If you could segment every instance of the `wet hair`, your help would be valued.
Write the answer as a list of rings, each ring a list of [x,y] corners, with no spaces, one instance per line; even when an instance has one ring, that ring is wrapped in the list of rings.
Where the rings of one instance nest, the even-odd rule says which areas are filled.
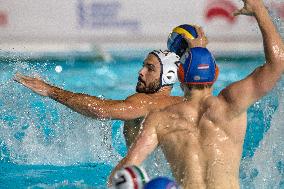
[[[183,91],[185,90],[185,87],[188,91],[197,90],[209,89],[214,85],[212,84],[193,84],[195,85],[186,83],[180,83],[180,86]]]
[[[210,88],[214,85],[212,84],[197,84],[193,85],[189,84],[186,84],[189,90],[194,90],[194,89],[198,90],[202,90],[206,88]]]

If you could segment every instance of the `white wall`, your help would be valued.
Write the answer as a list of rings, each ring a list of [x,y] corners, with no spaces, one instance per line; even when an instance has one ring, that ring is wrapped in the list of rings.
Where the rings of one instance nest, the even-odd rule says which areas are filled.
[[[193,23],[203,26],[208,36],[211,43],[222,44],[235,43],[239,44],[244,43],[259,46],[261,40],[256,23],[252,18],[244,16],[234,17],[230,15],[232,11],[242,6],[241,1],[237,0],[133,0],[31,0],[0,0],[0,43],[18,43],[35,42],[46,43],[57,42],[67,43],[74,42],[104,44],[112,42],[145,43],[153,42],[151,43],[159,42],[164,44],[171,29],[175,26],[185,23]],[[277,9],[281,16],[284,17],[284,3],[276,3],[268,5]],[[224,45],[220,45],[215,48],[223,48]]]

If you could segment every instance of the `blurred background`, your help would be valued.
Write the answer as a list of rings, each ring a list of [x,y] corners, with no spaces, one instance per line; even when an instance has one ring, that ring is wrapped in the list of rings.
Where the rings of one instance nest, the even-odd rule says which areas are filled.
[[[208,48],[213,52],[221,70],[219,78],[215,85],[214,94],[218,94],[225,86],[246,76],[265,61],[263,51],[261,35],[255,19],[245,16],[234,17],[230,14],[244,5],[241,0],[113,0],[0,0],[0,188],[100,188],[105,189],[108,176],[115,165],[127,152],[122,132],[123,122],[116,120],[100,121],[85,117],[54,101],[40,96],[13,81],[13,76],[17,72],[32,76],[40,76],[48,82],[70,91],[88,94],[102,98],[123,99],[134,93],[137,80],[137,73],[146,54],[152,49],[166,49],[166,42],[169,34],[174,27],[183,24],[197,24],[203,27],[209,39]],[[248,111],[248,125],[243,150],[240,172],[241,189],[257,189],[284,188],[284,142],[283,138],[284,128],[284,81],[283,77],[276,88],[269,94],[252,105]],[[171,176],[171,172],[159,148],[143,165],[152,178],[159,175]],[[280,33],[284,36],[284,0],[264,0]],[[183,95],[177,83],[173,89],[173,95]]]
[[[183,24],[197,24],[203,27],[209,39],[208,48],[213,51],[221,71],[213,94],[218,94],[223,88],[233,82],[244,78],[265,61],[262,44],[261,34],[253,18],[244,16],[233,17],[231,13],[244,6],[241,0],[133,0],[0,0],[0,188],[85,188],[106,189],[106,181],[111,170],[126,153],[125,141],[122,134],[123,122],[116,120],[100,121],[85,117],[50,99],[39,96],[13,81],[14,73],[19,72],[32,76],[40,76],[48,82],[70,91],[88,94],[102,98],[123,99],[134,93],[137,80],[137,73],[146,54],[152,49],[165,49],[168,36],[174,27]],[[248,125],[243,150],[240,172],[241,189],[284,189],[284,142],[283,138],[284,126],[284,77],[277,87],[269,94],[252,105],[248,111]],[[171,172],[159,148],[143,165],[152,178],[159,175],[171,176]],[[264,0],[275,23],[284,38],[284,0]],[[173,95],[183,95],[177,83],[173,89]]]
[[[137,50],[145,50],[145,48],[166,48],[166,40],[172,28],[178,25],[187,23],[192,24],[197,24],[203,27],[210,41],[210,48],[217,53],[228,53],[237,51],[254,53],[262,50],[260,34],[254,19],[245,16],[233,17],[231,13],[242,6],[242,1],[238,0],[174,0],[153,1],[147,0],[143,1],[135,0],[51,0],[48,1],[42,0],[10,0],[8,1],[0,0],[0,43],[2,51],[37,52],[52,52],[57,53],[62,51],[66,52],[77,51],[87,52],[100,51],[105,52],[114,50],[117,51],[128,49]],[[284,2],[279,0],[266,1],[267,5],[279,18],[279,24],[281,25],[280,19],[284,17]]]

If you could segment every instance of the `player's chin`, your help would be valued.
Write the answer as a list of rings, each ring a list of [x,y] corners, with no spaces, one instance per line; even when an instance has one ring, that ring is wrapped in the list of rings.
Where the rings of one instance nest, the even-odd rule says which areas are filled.
[[[136,92],[140,93],[144,93],[145,91],[145,86],[142,82],[138,82],[136,86]]]

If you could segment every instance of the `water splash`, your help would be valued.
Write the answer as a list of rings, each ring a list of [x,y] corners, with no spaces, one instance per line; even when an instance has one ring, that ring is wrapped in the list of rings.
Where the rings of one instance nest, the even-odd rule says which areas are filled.
[[[160,147],[158,147],[147,159],[143,164],[143,166],[147,172],[150,178],[155,178],[161,176],[165,176],[173,178],[169,163],[167,161]]]
[[[112,147],[111,138],[111,121],[97,121],[83,116],[50,99],[41,97],[13,81],[12,76],[18,71],[25,74],[32,75],[41,75],[47,80],[46,74],[47,69],[56,66],[49,63],[41,65],[28,63],[22,59],[20,60],[14,58],[11,62],[5,65],[1,65],[2,70],[0,90],[0,162],[9,162],[18,164],[41,165],[71,165],[80,163],[97,162],[102,162],[113,165],[120,156]]]
[[[273,188],[278,189],[284,187],[284,151],[283,153],[284,145],[283,137],[284,129],[284,122],[283,118],[284,108],[284,83],[282,79],[277,88],[271,93],[278,96],[278,108],[272,117],[271,124],[269,130],[266,132],[264,137],[259,146],[255,152],[253,158],[247,157],[242,161],[241,170],[242,188],[247,189],[268,189]]]
[[[277,188],[284,187],[284,140],[283,134],[284,132],[284,122],[283,118],[284,110],[284,91],[283,86],[278,88],[277,93],[279,100],[279,104],[278,109],[273,116],[270,129],[266,134],[262,142],[261,143],[260,147],[255,153],[253,160],[252,160],[256,167],[258,171],[258,175],[254,181],[254,185],[261,189],[262,188]]]
[[[253,158],[247,157],[242,161],[241,166],[240,173],[242,181],[242,188],[247,189],[275,189],[284,188],[284,139],[283,135],[284,131],[284,121],[283,117],[284,113],[284,78],[282,78],[275,90],[272,91],[272,94],[278,98],[278,107],[275,113],[273,114],[269,130],[265,134],[259,146],[255,152]],[[284,39],[284,20],[277,15],[275,11],[271,11],[271,15],[274,19],[274,23],[277,27],[283,39]]]

